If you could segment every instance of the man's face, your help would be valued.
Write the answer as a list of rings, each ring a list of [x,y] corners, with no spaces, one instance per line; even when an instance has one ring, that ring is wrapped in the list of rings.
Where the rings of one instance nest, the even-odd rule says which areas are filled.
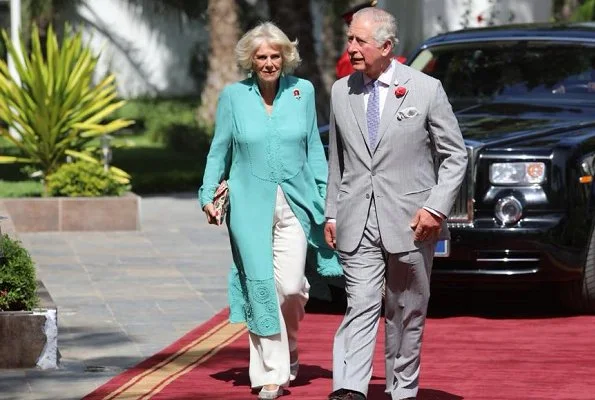
[[[363,72],[368,76],[372,78],[377,78],[389,64],[390,60],[390,52],[392,48],[390,42],[378,43],[373,39],[374,26],[373,22],[365,18],[355,18],[352,22],[348,30],[348,44],[347,51],[354,70]]]

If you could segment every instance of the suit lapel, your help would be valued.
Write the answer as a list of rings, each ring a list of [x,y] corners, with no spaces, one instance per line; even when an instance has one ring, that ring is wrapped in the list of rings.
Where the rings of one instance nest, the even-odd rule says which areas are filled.
[[[363,75],[360,71],[351,75],[349,79],[349,103],[358,125],[364,142],[367,148],[369,149],[368,138],[368,132],[364,101],[364,95],[363,90],[364,86],[363,81]]]
[[[407,84],[411,77],[408,70],[404,68],[397,61],[396,64],[386,98],[380,122],[377,142],[377,146],[381,141],[395,115],[403,103],[409,92],[408,90],[405,95],[399,98],[395,94],[395,83],[398,79],[398,86],[402,86],[407,87]]]

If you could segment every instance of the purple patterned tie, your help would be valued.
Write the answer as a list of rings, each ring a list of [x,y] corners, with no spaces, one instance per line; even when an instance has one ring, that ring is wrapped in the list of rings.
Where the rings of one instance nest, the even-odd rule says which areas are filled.
[[[367,123],[369,138],[369,145],[371,150],[374,150],[376,145],[378,131],[380,119],[379,104],[379,97],[378,80],[371,80],[367,85],[369,93],[366,112],[367,116]]]

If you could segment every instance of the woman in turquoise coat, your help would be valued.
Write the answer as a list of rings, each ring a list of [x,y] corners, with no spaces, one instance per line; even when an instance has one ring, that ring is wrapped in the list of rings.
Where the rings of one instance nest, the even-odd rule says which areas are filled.
[[[297,375],[297,329],[304,312],[309,286],[304,274],[306,255],[317,264],[319,275],[338,276],[343,272],[334,253],[324,242],[323,233],[327,170],[327,163],[317,128],[314,89],[309,81],[288,75],[300,62],[295,41],[291,42],[281,30],[271,23],[263,23],[245,34],[236,47],[238,63],[252,74],[249,78],[226,87],[219,97],[214,136],[208,156],[202,186],[199,191],[200,202],[210,223],[217,223],[213,200],[214,193],[221,181],[228,180],[230,202],[226,220],[229,230],[234,264],[231,271],[229,284],[230,318],[232,322],[245,322],[250,332],[250,380],[253,388],[260,387],[259,399],[273,399],[283,394],[283,388]]]

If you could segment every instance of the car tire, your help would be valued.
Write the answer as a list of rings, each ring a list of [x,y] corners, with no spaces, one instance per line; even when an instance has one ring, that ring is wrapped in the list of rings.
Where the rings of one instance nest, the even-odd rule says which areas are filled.
[[[562,298],[565,304],[574,311],[590,314],[595,314],[595,230],[591,234],[582,279],[576,281],[568,282],[564,289],[565,292]]]

